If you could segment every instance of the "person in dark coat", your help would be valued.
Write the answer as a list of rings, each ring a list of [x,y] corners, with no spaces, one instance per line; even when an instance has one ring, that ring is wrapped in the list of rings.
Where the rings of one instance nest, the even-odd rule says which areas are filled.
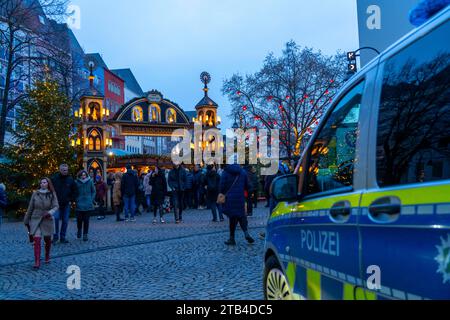
[[[169,186],[172,190],[172,196],[176,223],[182,223],[182,213],[184,204],[183,197],[184,199],[184,194],[186,183],[186,173],[185,169],[180,166],[182,165],[174,165],[173,169],[169,172],[168,181]]]
[[[136,198],[139,186],[138,176],[135,174],[130,165],[126,166],[127,172],[123,175],[121,183],[121,193],[123,198],[125,215],[125,220],[126,222],[130,221],[135,222]],[[131,219],[128,217],[131,216]]]
[[[101,220],[105,219],[106,215],[105,214],[106,199],[107,193],[107,186],[100,175],[97,175],[95,183],[96,193],[96,197],[95,202],[97,203],[98,207],[98,215],[97,220]]]
[[[192,189],[193,199],[193,207],[194,209],[198,209],[199,208],[200,192],[200,185],[199,185],[201,182],[201,174],[200,167],[197,165],[195,165],[193,172],[193,185]]]
[[[193,188],[194,178],[193,174],[190,170],[186,169],[186,184],[185,189],[186,187],[185,194],[185,198],[184,196],[185,202],[185,208],[189,208],[189,209],[193,208]]]
[[[66,236],[69,220],[71,205],[71,203],[74,203],[77,196],[77,186],[74,179],[69,175],[69,168],[67,164],[62,164],[60,167],[60,172],[54,175],[51,180],[56,192],[59,208],[54,216],[55,228],[55,233],[53,237],[53,241],[55,244],[59,240],[63,245],[68,243]],[[61,220],[61,229],[59,229]]]
[[[244,231],[246,240],[250,243],[254,243],[254,239],[250,235],[248,231],[248,223],[245,211],[245,198],[244,194],[245,190],[248,190],[248,177],[244,170],[237,164],[227,165],[224,170],[221,179],[219,192],[225,195],[226,199],[222,207],[223,213],[228,216],[230,223],[229,227],[230,229],[230,239],[224,243],[227,245],[236,245],[235,238],[235,232],[238,222],[240,225],[242,230]]]
[[[253,167],[249,165],[245,167],[245,169],[248,179],[248,186],[249,184],[247,199],[246,197],[247,209],[247,215],[252,217],[253,213],[253,208],[258,187],[258,185],[256,173],[253,172]]]
[[[198,182],[199,184],[199,191],[198,189],[199,197],[199,209],[202,210],[207,209],[206,196],[205,181],[206,183],[206,169],[202,169],[201,168]]]
[[[165,176],[165,172],[158,167],[156,167],[151,176],[150,181],[150,185],[152,186],[151,199],[151,203],[153,207],[154,217],[153,224],[156,224],[157,218],[157,213],[159,210],[160,220],[161,223],[165,223],[163,216],[163,209],[162,207],[164,203],[165,197],[167,193],[167,185]]]
[[[213,217],[213,222],[218,222],[217,211],[218,211],[217,204],[217,198],[219,193],[220,183],[220,177],[216,170],[216,167],[212,165],[208,165],[206,177],[205,181],[206,195],[208,206],[211,210]],[[221,222],[225,220],[223,216],[222,211],[219,210],[219,217]]]
[[[2,218],[3,216],[8,202],[7,201],[6,188],[4,184],[0,184],[0,224],[1,226]]]

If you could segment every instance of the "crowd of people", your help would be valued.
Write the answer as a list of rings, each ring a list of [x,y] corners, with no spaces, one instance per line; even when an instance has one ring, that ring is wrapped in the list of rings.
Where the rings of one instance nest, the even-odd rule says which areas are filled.
[[[248,216],[253,216],[253,209],[257,207],[259,190],[259,184],[266,195],[267,201],[266,207],[273,207],[269,196],[271,183],[276,176],[290,172],[286,167],[280,166],[278,174],[259,180],[254,167],[235,164],[220,168],[215,165],[209,165],[205,168],[196,165],[191,169],[175,164],[169,171],[158,166],[140,174],[129,165],[125,172],[109,173],[106,182],[92,171],[80,170],[75,179],[69,173],[68,165],[62,164],[58,173],[50,178],[42,178],[37,189],[33,193],[23,222],[28,230],[30,241],[34,245],[35,263],[34,268],[40,269],[41,241],[44,240],[45,256],[45,263],[49,263],[52,244],[68,244],[67,233],[71,210],[75,210],[77,226],[77,239],[88,241],[90,218],[96,215],[99,220],[105,219],[108,196],[117,222],[136,222],[136,216],[143,212],[153,213],[153,224],[166,223],[165,215],[173,211],[175,224],[183,224],[183,212],[188,209],[211,210],[212,222],[223,222],[226,215],[229,220],[229,239],[224,243],[228,245],[236,245],[235,236],[236,226],[240,225],[249,244],[255,241],[248,232]],[[6,208],[7,202],[4,184],[0,184],[0,213]]]

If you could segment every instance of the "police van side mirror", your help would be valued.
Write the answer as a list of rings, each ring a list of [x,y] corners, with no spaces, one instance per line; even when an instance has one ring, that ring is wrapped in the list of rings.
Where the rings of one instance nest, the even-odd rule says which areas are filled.
[[[298,200],[298,189],[299,179],[298,175],[293,174],[281,176],[275,179],[272,184],[272,195],[276,202],[290,202]]]

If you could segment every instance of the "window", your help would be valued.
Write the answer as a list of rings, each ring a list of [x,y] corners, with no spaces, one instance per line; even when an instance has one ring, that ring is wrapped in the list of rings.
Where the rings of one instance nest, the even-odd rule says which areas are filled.
[[[161,120],[161,113],[159,105],[153,104],[151,105],[150,106],[150,122],[160,122]]]
[[[141,107],[137,106],[133,108],[132,113],[132,118],[133,122],[143,122],[143,109]]]
[[[94,121],[92,122],[100,121],[101,119],[100,105],[97,103],[90,103],[87,109],[88,117],[89,121]]]
[[[166,115],[166,122],[169,123],[175,123],[176,121],[176,113],[174,109],[170,108],[168,110],[167,108]]]
[[[121,91],[120,86],[110,80],[108,82],[108,90],[113,93],[119,96],[121,96]]]
[[[309,163],[309,170],[307,180],[307,194],[314,194],[343,188],[352,186],[353,182],[353,169],[355,158],[356,143],[358,135],[358,125],[362,95],[364,88],[364,81],[354,88],[338,103],[318,135],[313,145],[311,152]]]
[[[378,184],[382,187],[405,184],[428,182],[450,178],[450,149],[448,143],[450,136],[450,45],[447,38],[450,32],[450,22],[445,24],[403,50],[385,63],[381,100],[379,110],[377,141],[377,176]]]
[[[89,141],[89,151],[101,151],[102,147],[101,146],[101,137],[98,132],[97,130],[92,130],[89,136],[88,143]]]

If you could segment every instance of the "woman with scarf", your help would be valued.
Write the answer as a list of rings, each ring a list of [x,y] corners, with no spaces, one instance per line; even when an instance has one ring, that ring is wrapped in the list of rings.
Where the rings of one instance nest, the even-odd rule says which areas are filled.
[[[77,226],[78,230],[77,234],[77,238],[81,240],[81,236],[83,233],[83,241],[88,241],[88,236],[90,216],[94,211],[94,202],[96,195],[96,189],[94,183],[86,171],[83,170],[78,173],[76,183],[78,191],[78,196],[76,202],[76,206]]]
[[[35,191],[32,196],[24,219],[24,223],[29,231],[30,238],[34,243],[34,254],[35,260],[34,269],[40,269],[41,247],[41,239],[44,238],[45,248],[45,262],[46,264],[50,263],[50,253],[55,224],[53,216],[59,207],[57,197],[53,186],[51,180],[47,178],[40,179],[40,186],[39,190]]]

